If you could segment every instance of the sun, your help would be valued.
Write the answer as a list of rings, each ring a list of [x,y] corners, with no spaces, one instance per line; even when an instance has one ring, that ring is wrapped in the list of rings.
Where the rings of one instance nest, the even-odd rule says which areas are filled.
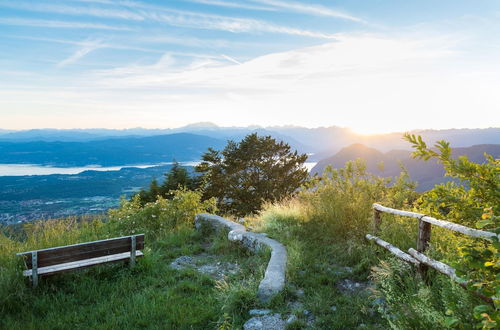
[[[375,125],[368,123],[366,125],[360,124],[362,125],[357,125],[350,128],[354,133],[361,135],[373,135],[384,134],[405,131],[390,125]]]

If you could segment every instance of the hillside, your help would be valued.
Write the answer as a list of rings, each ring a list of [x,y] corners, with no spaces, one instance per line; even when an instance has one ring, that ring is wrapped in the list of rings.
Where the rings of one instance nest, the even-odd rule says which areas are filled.
[[[171,162],[172,160],[183,161],[198,160],[209,147],[222,148],[226,141],[195,134],[179,133],[175,134],[144,137],[129,137],[81,142],[49,142],[41,141],[19,142],[0,142],[0,163],[34,164],[58,166],[83,166],[95,164],[105,166],[158,163],[163,162]]]
[[[444,182],[450,180],[444,176],[444,171],[441,165],[434,162],[427,162],[410,158],[411,151],[403,150],[394,150],[384,153],[376,149],[360,144],[354,144],[344,148],[333,156],[324,159],[318,162],[316,166],[311,170],[311,174],[321,174],[329,164],[334,168],[342,168],[347,161],[363,158],[366,162],[368,172],[385,177],[389,177],[398,176],[401,171],[400,163],[408,170],[411,179],[419,183],[417,190],[424,191],[432,188],[435,184]],[[453,157],[465,155],[472,161],[480,163],[484,162],[484,153],[489,154],[496,158],[500,157],[500,145],[496,144],[485,144],[462,148],[453,148]],[[383,162],[383,167],[379,166]]]

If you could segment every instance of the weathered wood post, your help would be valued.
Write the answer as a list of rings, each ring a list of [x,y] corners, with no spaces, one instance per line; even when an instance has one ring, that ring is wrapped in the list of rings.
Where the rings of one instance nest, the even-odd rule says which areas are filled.
[[[423,253],[427,250],[431,237],[431,224],[422,220],[425,215],[419,218],[418,227],[419,225],[417,244],[417,252]],[[418,271],[421,275],[424,280],[426,279],[426,275],[428,268],[428,266],[422,263],[418,267]]]
[[[32,280],[32,284],[33,288],[36,288],[38,285],[38,258],[37,251],[33,251],[31,255],[32,257],[32,274],[31,276]]]
[[[136,236],[134,235],[135,236],[131,236],[131,243],[130,260],[130,267],[134,267],[135,266],[136,258]]]
[[[374,230],[374,234],[377,235],[379,234],[381,223],[381,211],[373,207]]]

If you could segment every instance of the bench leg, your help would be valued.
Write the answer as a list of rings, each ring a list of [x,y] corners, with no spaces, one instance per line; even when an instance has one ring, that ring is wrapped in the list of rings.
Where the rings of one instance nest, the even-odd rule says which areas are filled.
[[[130,261],[130,267],[134,267],[135,266],[136,256],[136,236],[131,236],[131,244]]]
[[[36,288],[38,285],[38,271],[37,252],[33,252],[32,255],[32,277],[31,275],[32,284],[33,288]]]

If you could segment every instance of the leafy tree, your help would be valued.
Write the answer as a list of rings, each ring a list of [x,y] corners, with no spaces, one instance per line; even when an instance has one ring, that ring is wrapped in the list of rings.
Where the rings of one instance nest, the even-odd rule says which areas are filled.
[[[178,162],[174,162],[173,166],[170,171],[165,174],[165,179],[163,183],[160,188],[160,193],[162,197],[169,199],[173,198],[174,195],[173,192],[178,189],[182,188],[186,188],[189,190],[196,190],[199,186],[199,181],[196,176],[191,176],[186,168],[181,166]]]
[[[482,164],[471,162],[465,155],[456,159],[452,158],[452,152],[448,142],[439,141],[434,145],[435,149],[429,149],[420,136],[406,134],[405,139],[413,144],[414,151],[413,156],[424,160],[437,159],[444,167],[446,175],[460,180],[461,185],[451,182],[439,185],[422,196],[421,203],[427,214],[435,214],[459,223],[500,234],[500,160],[485,154],[486,162]],[[459,246],[459,254],[464,258],[461,262],[456,264],[458,274],[467,279],[471,290],[476,290],[484,296],[492,298],[494,305],[478,305],[474,310],[474,315],[478,320],[478,327],[487,328],[497,328],[500,324],[500,245],[498,237],[492,237],[491,241],[484,240],[466,241]]]
[[[294,193],[308,178],[307,169],[303,166],[308,156],[292,150],[290,146],[283,142],[278,142],[270,136],[260,137],[255,133],[246,136],[239,144],[231,140],[221,152],[210,148],[202,157],[202,163],[196,167],[196,171],[202,174],[202,184],[205,198],[217,197],[218,201],[218,207],[223,210],[239,216],[250,214],[260,210],[264,203],[278,201]]]
[[[190,175],[186,168],[182,167],[178,162],[174,162],[173,167],[164,175],[165,179],[161,186],[159,185],[157,180],[153,179],[151,182],[148,190],[142,189],[138,194],[142,205],[143,205],[149,202],[155,202],[159,196],[166,199],[172,199],[174,196],[174,191],[184,188],[191,190],[196,190],[199,186],[199,182],[198,178]]]

